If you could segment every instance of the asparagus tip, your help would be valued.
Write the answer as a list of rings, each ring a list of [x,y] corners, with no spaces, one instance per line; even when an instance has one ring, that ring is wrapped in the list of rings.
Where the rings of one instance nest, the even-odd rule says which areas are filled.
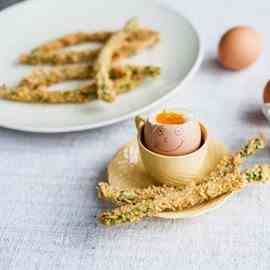
[[[100,199],[104,200],[106,197],[105,195],[107,190],[107,186],[108,184],[104,182],[99,182],[97,186],[97,197]]]
[[[260,137],[262,141],[265,147],[265,144],[266,146],[268,139],[267,141],[267,137],[265,133],[266,132],[260,132],[259,135],[259,139]]]

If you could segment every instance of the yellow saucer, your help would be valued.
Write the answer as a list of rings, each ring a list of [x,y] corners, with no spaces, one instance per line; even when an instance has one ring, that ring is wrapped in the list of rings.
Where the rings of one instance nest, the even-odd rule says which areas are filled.
[[[154,180],[147,174],[141,161],[137,142],[136,138],[122,147],[120,149],[115,155],[109,164],[108,169],[108,182],[113,186],[120,188],[143,188],[155,184]],[[222,205],[231,194],[226,194],[206,203],[182,211],[174,212],[164,212],[155,216],[169,219],[184,218],[189,218],[203,214]],[[207,159],[206,159],[201,177],[203,177],[209,173],[216,165],[223,155],[227,154],[228,151],[223,143],[215,139],[210,139],[209,142]]]

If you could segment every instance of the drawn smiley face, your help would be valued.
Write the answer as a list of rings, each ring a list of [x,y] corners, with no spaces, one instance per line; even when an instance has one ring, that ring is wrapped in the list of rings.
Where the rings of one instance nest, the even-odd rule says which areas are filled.
[[[173,152],[177,150],[182,146],[184,142],[183,137],[183,131],[181,127],[177,127],[173,129],[168,129],[162,126],[161,126],[154,128],[152,135],[152,143],[153,147],[161,152],[166,152],[168,153]]]

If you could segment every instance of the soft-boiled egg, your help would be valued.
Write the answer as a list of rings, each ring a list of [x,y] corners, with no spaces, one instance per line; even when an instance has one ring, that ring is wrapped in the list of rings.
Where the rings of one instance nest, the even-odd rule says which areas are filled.
[[[148,118],[145,123],[144,132],[144,142],[146,147],[150,150],[157,153],[170,156],[180,155],[184,155],[193,152],[199,148],[201,143],[202,138],[201,129],[199,122],[193,118],[191,114],[183,111],[184,110],[165,110],[157,113]]]

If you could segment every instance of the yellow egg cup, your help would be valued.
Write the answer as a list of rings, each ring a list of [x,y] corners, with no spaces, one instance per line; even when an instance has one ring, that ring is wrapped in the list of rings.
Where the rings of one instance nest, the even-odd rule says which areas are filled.
[[[201,177],[208,174],[212,168],[209,164],[208,159],[208,151],[209,141],[208,130],[204,125],[200,123],[202,134],[203,142],[199,149],[189,154],[176,156],[169,156],[156,153],[152,151],[145,147],[142,141],[143,128],[145,123],[144,119],[140,117],[136,117],[135,120],[138,135],[137,137],[140,153],[141,158],[144,165],[145,169],[148,173],[157,183],[178,186],[188,185],[190,184],[197,183],[203,178]]]
[[[138,133],[138,137],[119,149],[109,164],[108,169],[108,182],[113,186],[120,189],[143,188],[160,183],[178,185],[196,183],[214,169],[222,157],[228,153],[227,147],[220,141],[209,137],[208,132],[205,126],[201,124],[204,140],[204,144],[195,152],[189,155],[172,157],[155,154],[144,147],[141,141],[141,133],[143,128],[144,120],[138,116],[135,120]],[[229,193],[207,202],[185,210],[174,212],[165,212],[157,214],[156,217],[168,219],[179,219],[189,218],[201,215],[210,211],[222,205],[232,194]],[[149,172],[156,169],[155,174]],[[160,167],[167,172],[165,174]],[[180,168],[175,170],[174,166]],[[167,178],[168,175],[175,176]],[[148,166],[147,171],[145,166]],[[158,178],[160,175],[162,178]]]

